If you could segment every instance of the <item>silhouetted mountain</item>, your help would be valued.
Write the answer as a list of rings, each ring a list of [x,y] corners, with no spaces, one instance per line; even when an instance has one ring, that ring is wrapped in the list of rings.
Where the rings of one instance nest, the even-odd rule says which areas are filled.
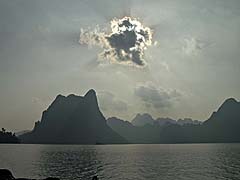
[[[232,98],[226,100],[217,111],[212,114],[209,119],[202,123],[200,121],[194,120],[188,118],[176,120],[169,118],[159,118],[155,120],[148,114],[137,114],[132,123],[114,117],[110,118],[106,121],[99,109],[96,94],[94,90],[90,90],[84,97],[72,95],[66,96],[58,95],[54,101],[47,110],[43,112],[41,121],[35,123],[34,129],[30,132],[20,136],[24,143],[50,143],[95,144],[124,143],[128,142],[131,143],[190,143],[213,142],[240,142],[240,103]]]
[[[216,125],[216,123],[220,125],[224,125],[224,126],[228,124],[229,125],[239,125],[240,121],[240,102],[238,102],[234,99],[233,98],[229,98],[223,103],[217,111],[218,112],[213,112],[213,113],[210,118],[206,121],[203,123],[206,125]]]
[[[177,121],[177,124],[182,125],[187,125],[185,124],[192,125],[190,124],[194,125],[198,125],[202,124],[202,122],[197,120],[193,120],[190,118],[186,118],[182,119],[178,119]]]
[[[217,112],[214,112],[210,117],[210,118],[200,125],[185,125],[181,126],[177,125],[172,125],[167,127],[160,132],[160,143],[183,143],[212,142],[240,142],[240,131],[239,133],[240,125],[240,103],[235,100],[236,99],[231,98],[226,100],[220,107]]]
[[[142,114],[140,114],[138,113],[132,121],[131,123],[135,126],[143,126],[147,124],[152,125],[153,125],[155,120],[153,119],[151,115],[146,113]]]
[[[137,137],[138,136],[140,136],[136,133],[137,129],[137,128],[130,123],[130,122],[119,119],[115,117],[112,117],[107,119],[107,123],[113,130],[119,134],[122,134],[120,135],[129,141],[127,142],[135,142]]]
[[[187,118],[176,120],[167,117],[165,118],[161,118],[153,119],[151,115],[147,113],[141,114],[138,113],[131,122],[134,126],[144,126],[148,124],[149,125],[156,125],[163,126],[171,124],[185,125],[186,124],[192,124],[194,125],[201,124],[201,122],[197,120],[193,120],[189,118]]]
[[[210,140],[214,140],[218,142],[240,142],[240,130],[239,132],[240,126],[240,102],[238,102],[234,99],[233,98],[229,98],[223,103],[217,111],[218,112],[213,112],[213,113],[208,120],[203,123],[203,128],[204,126],[205,133],[209,138]]]
[[[170,118],[157,118],[156,121],[158,125],[163,126],[171,124],[177,124],[177,121]]]
[[[153,124],[148,123],[142,126],[135,126],[130,123],[116,118],[112,118],[108,119],[109,126],[118,133],[127,139],[130,143],[192,143],[215,142],[240,142],[240,102],[237,102],[235,99],[231,98],[225,101],[216,112],[213,113],[210,118],[203,123],[199,121],[190,119],[185,119],[176,121],[169,118],[159,118],[152,123]],[[142,122],[150,122],[148,121],[144,121],[140,118]]]
[[[54,101],[42,115],[41,121],[35,123],[35,127],[32,131],[21,136],[20,137],[24,143],[53,143],[76,144],[104,144],[125,143],[127,142],[124,138],[119,135],[108,126],[105,119],[103,115],[100,111],[98,105],[96,94],[94,90],[89,90],[84,97],[78,96],[72,94],[66,97],[59,94]]]
[[[129,122],[127,121],[122,120],[115,117],[110,117],[112,118],[107,119],[107,122],[110,127],[119,134],[126,139],[130,143],[158,143],[159,141],[159,137],[160,127],[156,125],[153,125],[147,124],[143,126],[135,126]]]
[[[16,137],[14,133],[10,132],[7,132],[3,127],[1,131],[0,129],[0,143],[20,143],[20,140]]]

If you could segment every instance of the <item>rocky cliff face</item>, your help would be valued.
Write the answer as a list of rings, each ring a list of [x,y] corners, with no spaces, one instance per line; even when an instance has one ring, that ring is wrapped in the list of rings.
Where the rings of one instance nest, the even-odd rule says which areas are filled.
[[[61,95],[58,95],[51,105],[43,112],[42,116],[41,121],[35,123],[34,129],[29,133],[20,136],[22,142],[27,143],[49,143],[84,144],[105,144],[126,143],[126,140],[119,135],[110,128],[107,124],[105,119],[103,115],[99,109],[96,94],[94,90],[89,90],[85,96],[77,96],[72,94],[66,97]]]

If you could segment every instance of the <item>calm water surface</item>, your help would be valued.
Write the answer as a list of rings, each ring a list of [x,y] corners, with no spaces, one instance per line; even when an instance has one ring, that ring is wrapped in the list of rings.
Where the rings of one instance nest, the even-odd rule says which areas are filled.
[[[0,168],[6,168],[11,169],[16,177],[21,177],[42,178],[51,176],[58,177],[64,180],[91,179],[92,176],[97,174],[100,179],[123,180],[236,180],[240,179],[240,144],[188,144],[166,145],[6,145],[4,144],[0,146]]]

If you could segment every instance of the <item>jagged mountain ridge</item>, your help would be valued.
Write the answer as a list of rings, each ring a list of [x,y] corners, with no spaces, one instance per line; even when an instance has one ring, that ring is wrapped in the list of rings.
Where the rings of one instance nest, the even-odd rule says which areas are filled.
[[[131,122],[134,126],[139,126],[152,125],[156,124],[162,126],[169,124],[175,124],[182,125],[189,124],[193,124],[198,125],[196,124],[201,124],[202,122],[197,120],[193,120],[189,118],[179,119],[177,120],[166,117],[167,118],[160,118],[154,119],[151,115],[147,113],[143,113],[143,114],[138,113],[133,119]]]
[[[35,123],[34,129],[30,132],[20,136],[23,143],[49,143],[84,144],[102,144],[129,143],[188,143],[211,142],[240,142],[240,135],[239,131],[240,125],[240,103],[232,98],[228,99],[220,106],[218,110],[211,115],[210,118],[201,124],[190,119],[185,119],[176,121],[169,118],[159,118],[155,120],[148,114],[140,115],[139,113],[136,117],[143,119],[146,124],[142,124],[135,126],[131,123],[114,117],[110,118],[106,121],[103,115],[99,109],[95,90],[90,90],[83,96],[70,95],[66,97],[59,94],[46,111],[43,112],[41,120]],[[148,117],[147,121],[141,117]],[[152,123],[146,123],[150,121]]]
[[[129,142],[134,143],[211,143],[216,142],[220,143],[235,142],[240,142],[240,102],[237,102],[234,98],[229,98],[220,106],[218,110],[211,115],[208,120],[200,124],[196,123],[189,123],[183,124],[177,123],[179,121],[175,121],[176,123],[166,123],[162,125],[158,123],[151,124],[151,123],[146,124],[143,126],[134,126],[130,124],[123,120],[116,120],[116,118],[112,118],[108,119],[108,125],[117,132],[121,135],[125,137]],[[190,120],[184,119],[188,122]]]

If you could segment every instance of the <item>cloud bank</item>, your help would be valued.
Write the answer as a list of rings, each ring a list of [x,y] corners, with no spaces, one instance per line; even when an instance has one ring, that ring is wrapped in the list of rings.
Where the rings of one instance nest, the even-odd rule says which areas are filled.
[[[106,91],[100,91],[98,94],[99,102],[101,110],[109,112],[124,112],[128,110],[128,106],[127,103],[116,97],[113,93]]]
[[[176,100],[181,96],[181,92],[180,94],[177,90],[166,90],[161,88],[157,88],[157,87],[152,84],[154,83],[149,82],[144,84],[143,84],[136,87],[134,92],[135,96],[139,97],[141,101],[143,101],[146,107],[152,107],[156,109],[164,108],[168,108],[172,106],[175,101]]]
[[[105,50],[99,54],[99,58],[108,60],[113,63],[116,63],[130,65],[134,65],[138,67],[143,67],[147,64],[144,58],[144,52],[147,48],[147,47],[152,45],[152,30],[148,27],[146,27],[140,22],[137,19],[129,17],[125,17],[121,19],[114,19],[110,22],[111,28],[111,33],[104,32],[106,31],[101,31],[99,27],[97,27],[93,30],[89,29],[85,30],[81,28],[79,44],[86,44],[90,46],[99,46]]]

